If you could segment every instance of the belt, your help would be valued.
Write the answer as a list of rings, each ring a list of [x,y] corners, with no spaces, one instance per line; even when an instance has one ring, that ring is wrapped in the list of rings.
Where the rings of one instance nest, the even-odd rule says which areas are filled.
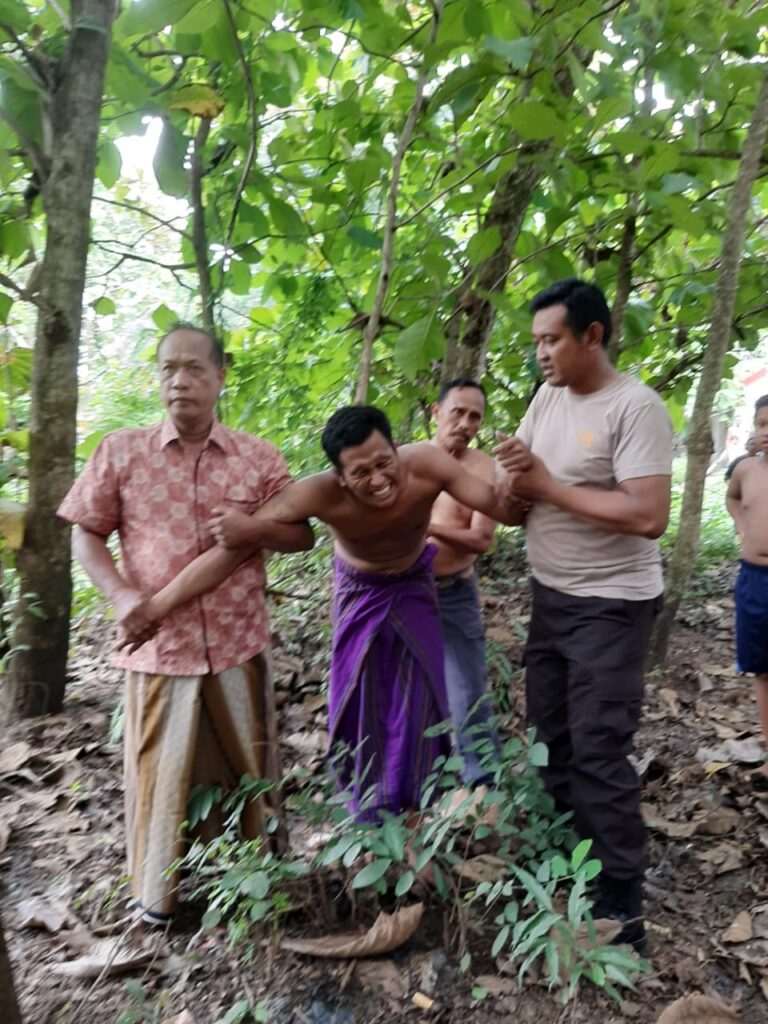
[[[470,580],[474,574],[474,570],[470,569],[469,571],[464,573],[458,572],[442,576],[435,576],[435,582],[438,589],[446,589],[453,586],[457,583],[464,581]]]

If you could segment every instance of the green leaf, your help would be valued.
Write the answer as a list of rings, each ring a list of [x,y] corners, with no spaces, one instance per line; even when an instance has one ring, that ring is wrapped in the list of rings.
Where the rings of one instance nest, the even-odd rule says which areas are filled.
[[[288,238],[303,238],[306,234],[306,228],[301,218],[294,208],[279,198],[272,198],[268,201],[271,220],[279,233],[284,235]]]
[[[103,296],[91,302],[91,306],[98,315],[110,315],[115,313],[116,309],[114,301],[107,296]]]
[[[179,316],[164,304],[160,304],[153,312],[151,317],[160,330],[165,331],[169,329],[180,320]]]
[[[505,947],[511,931],[511,926],[507,924],[502,927],[493,943],[491,950],[491,957],[497,957]]]
[[[477,232],[469,241],[466,251],[468,260],[475,266],[482,262],[493,254],[499,247],[501,243],[501,232],[497,225]]]
[[[489,35],[484,38],[484,48],[507,59],[516,70],[523,70],[529,61],[534,48],[534,40],[529,37],[523,37],[516,39],[502,39]]]
[[[571,854],[571,867],[576,872],[587,856],[592,846],[592,842],[589,838],[579,842]]]
[[[177,87],[165,97],[168,109],[180,109],[200,118],[212,119],[218,116],[225,107],[225,99],[211,86],[204,83],[190,83]]]
[[[351,225],[347,230],[348,236],[356,243],[367,248],[377,250],[381,250],[383,243],[381,236],[359,225]]]
[[[488,993],[484,987],[480,986],[474,986],[471,991],[471,995],[474,1000],[478,1001],[482,1001],[487,997]]]
[[[549,762],[549,753],[546,744],[540,742],[536,742],[529,748],[528,757],[531,766],[538,768],[546,767]]]
[[[269,876],[266,871],[256,871],[246,877],[240,886],[240,892],[257,900],[262,900],[268,894],[270,886]]]
[[[434,312],[428,316],[422,318],[399,333],[395,342],[394,357],[395,363],[408,379],[414,380],[419,370],[427,369],[432,361],[439,358],[442,353],[444,343],[442,330]]]
[[[415,874],[413,870],[408,870],[399,878],[395,888],[395,896],[399,898],[409,891],[415,880]]]
[[[545,140],[551,138],[558,138],[566,133],[567,127],[560,119],[553,109],[544,103],[536,101],[529,101],[513,105],[510,109],[508,116],[510,121],[517,131],[523,138],[531,140]]]
[[[386,873],[392,863],[391,858],[383,858],[375,861],[365,867],[353,878],[352,885],[352,889],[358,889],[373,885],[381,879]]]
[[[189,139],[166,119],[163,127],[153,159],[153,167],[160,189],[167,194],[179,198],[187,196],[189,187],[187,171],[184,166]]]
[[[128,36],[158,32],[168,25],[177,25],[192,8],[196,6],[197,0],[143,0],[139,3],[131,3],[120,17],[115,29]]]
[[[98,161],[95,174],[107,189],[111,189],[119,179],[122,166],[122,157],[120,151],[113,141],[104,138],[100,144],[98,154]]]
[[[8,316],[13,305],[13,298],[6,293],[0,291],[0,323],[7,324],[8,320]]]

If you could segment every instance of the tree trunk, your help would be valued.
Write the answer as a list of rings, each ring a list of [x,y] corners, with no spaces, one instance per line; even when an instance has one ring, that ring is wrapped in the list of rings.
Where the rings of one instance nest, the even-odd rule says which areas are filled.
[[[555,146],[549,141],[523,143],[519,146],[517,165],[501,178],[495,189],[491,203],[482,225],[483,231],[497,226],[501,236],[499,247],[475,268],[468,271],[458,290],[458,306],[446,327],[446,350],[442,366],[441,379],[443,383],[457,377],[481,378],[485,369],[486,354],[497,312],[490,297],[503,291],[525,215],[536,188],[550,168],[557,153]],[[567,67],[562,67],[554,76],[560,95],[569,100],[574,93],[574,82]],[[591,53],[573,48],[569,53],[586,66],[591,58]],[[509,145],[514,146],[515,135]]]
[[[200,290],[202,324],[205,329],[212,332],[214,328],[214,295],[210,271],[209,250],[205,218],[205,210],[202,192],[202,180],[204,176],[204,148],[210,131],[211,123],[209,119],[202,119],[195,137],[190,169],[190,187],[193,215],[193,246]]]
[[[636,234],[636,217],[634,211],[626,217],[622,234],[618,263],[616,291],[612,311],[613,332],[608,347],[608,355],[611,363],[615,365],[621,352],[624,331],[625,315],[632,284],[632,272],[634,256],[634,245]]]
[[[467,273],[459,290],[459,307],[448,326],[448,342],[442,369],[442,382],[459,377],[480,378],[484,371],[485,357],[496,315],[495,307],[486,295],[503,291],[524,218],[535,189],[546,172],[548,165],[547,156],[555,152],[549,143],[528,143],[520,147],[517,166],[501,179],[495,190],[491,204],[482,226],[483,231],[497,226],[501,235],[499,247],[474,270]]]
[[[4,685],[5,716],[13,718],[58,711],[63,701],[71,608],[70,531],[54,514],[73,480],[78,383],[77,374],[82,302],[89,239],[90,213],[102,95],[115,0],[72,0],[69,46],[59,66],[58,84],[51,98],[51,167],[42,187],[47,233],[40,292],[31,387],[29,470],[29,495],[24,542],[18,557],[21,600],[14,633],[14,653],[10,678]]]
[[[2,922],[0,919],[0,1021],[4,1024],[23,1024],[16,998],[8,953],[4,938]]]
[[[734,306],[738,283],[744,234],[751,196],[768,130],[768,74],[763,81],[731,194],[713,305],[711,325],[692,413],[689,435],[684,495],[676,542],[671,559],[665,607],[659,619],[651,646],[651,663],[657,666],[665,661],[669,638],[678,608],[694,569],[699,546],[703,493],[712,444],[710,421],[714,401],[720,386],[724,361],[730,346]]]

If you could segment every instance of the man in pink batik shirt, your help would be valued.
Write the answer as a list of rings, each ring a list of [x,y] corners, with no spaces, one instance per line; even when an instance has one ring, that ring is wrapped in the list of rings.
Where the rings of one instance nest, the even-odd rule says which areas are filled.
[[[186,820],[189,789],[197,783],[232,788],[243,775],[277,780],[279,774],[272,683],[269,668],[269,625],[264,595],[265,573],[260,548],[285,551],[306,550],[314,543],[310,529],[302,525],[265,523],[263,536],[254,540],[254,554],[214,590],[179,607],[157,625],[148,612],[148,600],[215,542],[207,523],[214,511],[233,507],[252,513],[288,486],[290,479],[283,456],[269,442],[223,427],[213,412],[225,376],[223,347],[215,336],[182,324],[162,338],[157,352],[162,398],[169,417],[155,426],[115,431],[104,438],[58,510],[61,517],[74,524],[73,551],[115,610],[120,639],[155,629],[154,636],[133,654],[118,645],[113,661],[126,670],[125,731],[125,789],[128,866],[134,898],[144,923],[163,924],[175,909],[178,878],[166,872],[183,850],[182,823]],[[265,835],[266,802],[254,799],[246,808],[243,825],[247,836]],[[106,541],[117,530],[122,562],[116,567]]]

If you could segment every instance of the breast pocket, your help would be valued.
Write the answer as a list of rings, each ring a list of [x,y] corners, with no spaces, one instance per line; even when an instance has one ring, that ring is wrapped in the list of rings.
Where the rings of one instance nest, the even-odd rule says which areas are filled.
[[[224,506],[234,507],[251,514],[257,510],[263,502],[263,484],[261,474],[253,465],[241,458],[232,458],[227,461],[227,471],[221,497]]]

